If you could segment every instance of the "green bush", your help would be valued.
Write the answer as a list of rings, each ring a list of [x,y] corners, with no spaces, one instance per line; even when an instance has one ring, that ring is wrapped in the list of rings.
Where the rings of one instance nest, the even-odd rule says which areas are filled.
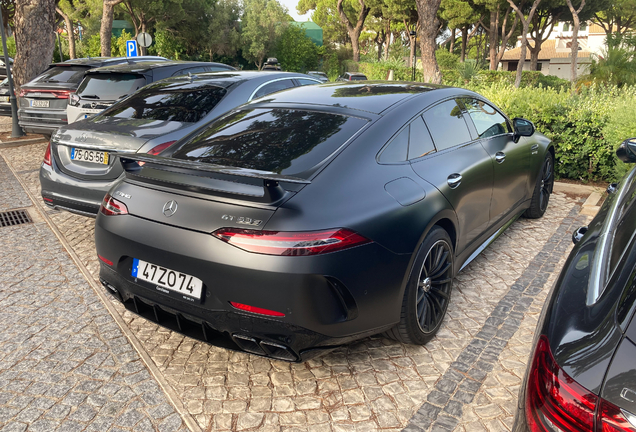
[[[451,53],[444,49],[439,49],[435,51],[435,55],[440,69],[444,69],[449,70],[457,68],[459,61],[459,56],[455,54]]]

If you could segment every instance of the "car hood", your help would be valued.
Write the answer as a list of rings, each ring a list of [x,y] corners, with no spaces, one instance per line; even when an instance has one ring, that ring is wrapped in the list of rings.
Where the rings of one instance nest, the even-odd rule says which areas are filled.
[[[141,119],[128,119],[98,116],[79,121],[58,130],[53,139],[59,144],[74,145],[86,148],[92,148],[125,152],[136,152],[149,140],[162,136],[191,125],[191,123]]]

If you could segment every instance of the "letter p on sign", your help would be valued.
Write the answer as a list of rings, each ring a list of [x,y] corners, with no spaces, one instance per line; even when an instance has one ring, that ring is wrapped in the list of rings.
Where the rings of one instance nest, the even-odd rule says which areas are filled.
[[[138,56],[137,42],[134,40],[127,40],[126,43],[126,49],[127,57],[134,57]]]

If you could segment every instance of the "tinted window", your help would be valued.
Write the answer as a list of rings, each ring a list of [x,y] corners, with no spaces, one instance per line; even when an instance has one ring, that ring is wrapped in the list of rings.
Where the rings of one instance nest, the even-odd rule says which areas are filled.
[[[470,141],[471,139],[468,129],[465,123],[460,109],[454,100],[449,100],[433,107],[425,112],[423,116],[431,134],[436,147],[439,150],[446,149],[462,143]]]
[[[354,81],[361,80],[367,80],[367,77],[363,75],[352,75],[350,78],[350,80]]]
[[[341,146],[365,124],[365,120],[335,114],[282,109],[252,109],[235,112],[213,123],[205,130],[181,146],[172,154],[173,158],[196,161],[218,165],[262,170],[287,175],[301,175],[321,162]]]
[[[49,69],[34,79],[32,82],[47,83],[79,83],[84,76],[84,73],[90,69],[89,67],[73,66],[64,67],[60,66],[56,66]]]
[[[406,127],[387,145],[380,155],[379,162],[384,163],[392,163],[405,161],[407,157],[409,141],[409,127]]]
[[[279,91],[290,88],[295,86],[291,80],[285,79],[287,80],[282,80],[273,82],[265,85],[259,89],[256,93],[253,98],[257,98]]]
[[[410,125],[410,132],[408,156],[409,160],[423,156],[436,150],[432,140],[429,132],[422,118],[418,116]]]
[[[187,75],[188,73],[193,74],[200,73],[212,70],[215,71],[221,70],[225,70],[226,69],[217,68],[213,68],[201,66],[197,66],[199,67],[195,67],[182,69],[172,74],[172,76]]]
[[[82,97],[93,96],[97,96],[97,98],[90,98],[96,100],[100,99],[105,100],[117,100],[132,93],[146,84],[144,77],[133,74],[124,74],[106,73],[100,74],[88,75],[81,83],[77,91],[78,96]]]
[[[204,86],[193,84],[176,83],[172,82],[168,83],[161,82],[145,88],[107,109],[101,115],[120,118],[143,119],[166,121],[173,121],[195,123],[204,118],[226,94],[226,89],[214,86]]]
[[[505,134],[510,132],[509,126],[506,118],[502,115],[492,106],[482,101],[474,99],[461,99],[472,120],[477,130],[479,137],[484,138],[497,135]]]
[[[321,83],[313,80],[312,80],[300,78],[297,79],[297,80],[301,86],[318,84]]]

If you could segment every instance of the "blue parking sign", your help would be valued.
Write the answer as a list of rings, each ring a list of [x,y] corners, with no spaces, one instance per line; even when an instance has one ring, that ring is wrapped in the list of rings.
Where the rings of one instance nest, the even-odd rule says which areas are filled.
[[[127,57],[133,57],[138,56],[137,42],[134,40],[127,40],[126,43],[126,49]]]

